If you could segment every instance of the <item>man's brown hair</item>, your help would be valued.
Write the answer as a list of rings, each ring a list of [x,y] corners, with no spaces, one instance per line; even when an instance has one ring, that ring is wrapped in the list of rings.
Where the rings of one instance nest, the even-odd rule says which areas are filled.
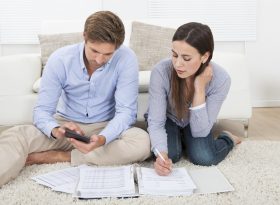
[[[121,46],[124,40],[125,35],[125,31],[123,23],[119,17],[113,13],[109,11],[99,11],[89,16],[86,21],[84,27],[84,33],[85,41],[90,40],[88,41],[95,42],[102,42],[111,43],[115,45],[116,49]]]

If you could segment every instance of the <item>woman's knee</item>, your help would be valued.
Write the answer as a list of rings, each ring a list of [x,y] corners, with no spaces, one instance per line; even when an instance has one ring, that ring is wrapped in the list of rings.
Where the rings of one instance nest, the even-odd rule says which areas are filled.
[[[194,164],[196,165],[207,166],[216,165],[217,163],[214,156],[211,153],[203,151],[199,152],[201,151],[195,151],[197,152],[192,152],[188,153],[189,157],[188,155],[190,161]]]
[[[178,151],[173,151],[173,152],[169,150],[168,155],[169,159],[171,159],[173,163],[175,163],[179,161],[181,159],[182,155],[181,151],[177,150]]]

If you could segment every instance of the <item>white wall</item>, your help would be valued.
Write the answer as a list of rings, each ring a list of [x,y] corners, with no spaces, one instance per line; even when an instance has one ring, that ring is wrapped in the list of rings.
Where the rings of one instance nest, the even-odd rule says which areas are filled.
[[[265,106],[269,107],[272,106],[280,106],[280,56],[279,58],[280,50],[280,28],[279,24],[280,14],[279,10],[280,8],[280,0],[258,0],[257,21],[257,42],[245,42],[245,51],[248,61],[248,65],[250,70],[251,80],[251,96],[254,106],[264,107]]]
[[[280,45],[280,28],[277,23],[277,19],[280,19],[280,14],[279,10],[280,6],[280,1],[276,0],[257,0],[257,40],[252,42],[217,42],[215,46],[216,51],[226,51],[242,53],[246,55],[250,74],[251,96],[253,106],[258,107],[280,106],[280,67],[278,62],[280,58],[278,56]],[[111,0],[99,0],[93,5],[92,3],[92,13],[99,7],[106,8],[106,10],[111,10],[115,12],[124,19],[127,18],[132,19],[145,17],[147,14],[147,7],[138,1],[125,0],[121,1]],[[40,53],[39,44],[29,45],[0,45],[0,55],[9,55],[23,53]],[[43,15],[44,20],[53,20],[60,14],[62,18],[64,13],[60,13],[59,10],[54,10],[45,2],[44,7],[45,11],[52,11],[51,14],[47,12]],[[77,18],[78,14],[77,13],[73,14],[73,18],[69,13],[66,14],[68,20]],[[88,16],[84,12],[82,16],[83,17]],[[90,8],[86,11],[90,12]],[[69,3],[68,6],[72,6]]]

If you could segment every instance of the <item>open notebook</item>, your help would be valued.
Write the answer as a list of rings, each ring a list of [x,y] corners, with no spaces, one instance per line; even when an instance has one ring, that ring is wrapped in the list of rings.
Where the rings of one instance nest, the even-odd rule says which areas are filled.
[[[80,178],[76,190],[75,195],[80,198],[89,198],[112,197],[124,197],[144,195],[164,195],[168,196],[189,195],[193,193],[193,191],[196,187],[191,178],[187,172],[185,168],[175,168],[172,173],[168,176],[163,177],[157,175],[154,169],[139,167],[136,168],[136,177],[134,177],[134,166],[121,166],[123,167],[97,168],[86,168],[80,169]]]
[[[151,168],[147,168],[130,165],[131,166],[109,167],[91,167],[84,165],[83,166],[64,169],[33,177],[31,178],[38,183],[49,187],[56,191],[71,193],[74,197],[83,198],[121,197],[131,197],[144,195],[165,196],[178,196],[189,195],[193,193],[214,193],[228,191],[233,191],[233,187],[228,182],[221,172],[216,167],[193,170],[189,173],[185,168],[173,168],[172,173],[167,176],[160,176]],[[214,186],[211,185],[213,182],[220,182]]]

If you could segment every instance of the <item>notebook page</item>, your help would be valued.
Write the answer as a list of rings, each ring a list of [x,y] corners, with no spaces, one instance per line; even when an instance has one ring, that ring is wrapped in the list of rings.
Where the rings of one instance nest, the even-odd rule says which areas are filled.
[[[133,173],[133,166],[122,166],[120,167],[112,167],[84,168],[80,168],[80,177],[79,182],[77,186],[75,196],[81,198],[90,198],[113,197],[123,197],[133,195],[135,195],[135,189]]]
[[[137,168],[137,173],[139,189],[139,194],[148,195],[157,195],[174,196],[189,195],[193,193],[193,191],[196,187],[190,176],[185,168],[174,168],[169,176],[160,176],[156,173],[154,169],[141,167],[142,168]]]

